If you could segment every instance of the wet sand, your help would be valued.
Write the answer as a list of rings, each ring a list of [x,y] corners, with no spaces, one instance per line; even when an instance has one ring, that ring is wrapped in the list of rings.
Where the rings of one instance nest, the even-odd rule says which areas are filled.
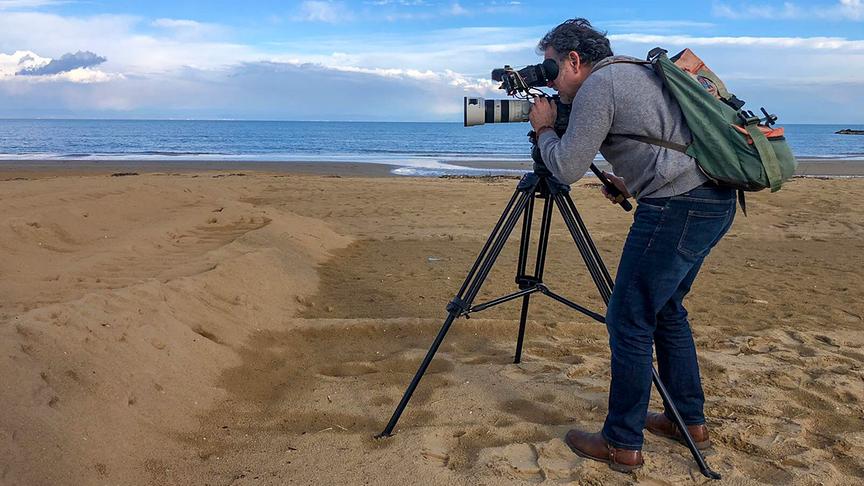
[[[864,160],[803,159],[799,159],[796,174],[798,176],[854,177],[864,177]],[[529,160],[517,161],[477,160],[463,162],[459,161],[451,161],[450,163],[478,169],[497,169],[504,168],[508,169],[531,170],[532,164]],[[596,164],[602,170],[611,170],[610,165],[603,160]]]
[[[71,160],[18,160],[0,161],[0,180],[46,178],[59,176],[143,173],[185,173],[207,171],[221,171],[327,175],[375,177],[394,176],[393,171],[398,165],[368,163],[316,161],[199,161],[178,159],[174,161],[154,160],[121,161],[113,160]],[[864,160],[799,159],[797,176],[864,177]],[[442,163],[477,169],[485,169],[493,172],[502,170],[511,171],[532,171],[533,162],[526,160],[441,160]],[[611,170],[610,166],[603,160],[596,164],[602,170]]]

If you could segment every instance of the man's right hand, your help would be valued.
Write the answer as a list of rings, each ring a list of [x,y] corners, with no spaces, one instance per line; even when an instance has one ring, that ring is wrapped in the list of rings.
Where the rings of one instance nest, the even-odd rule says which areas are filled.
[[[628,198],[632,197],[632,196],[627,189],[623,179],[614,175],[604,171],[603,173],[610,182],[622,193],[616,197],[612,196],[607,190],[605,186],[601,184],[601,191],[606,198],[610,200],[612,204],[617,204]]]

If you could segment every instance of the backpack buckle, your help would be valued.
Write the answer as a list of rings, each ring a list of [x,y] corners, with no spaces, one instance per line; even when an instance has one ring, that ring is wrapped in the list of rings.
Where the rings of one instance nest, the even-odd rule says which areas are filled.
[[[669,53],[668,51],[660,47],[656,47],[650,51],[647,56],[646,60],[653,63],[658,59],[660,55]]]
[[[760,124],[760,123],[769,128],[777,122],[778,116],[771,114],[763,107],[759,109],[765,117],[764,120],[754,113],[754,112],[746,110],[739,110],[738,115],[739,119],[743,122],[745,126],[755,124]]]
[[[721,98],[721,100],[731,107],[736,111],[740,110],[746,103],[735,96],[735,95],[730,93],[728,98]]]
[[[739,118],[745,126],[758,124],[762,120],[751,111],[745,110],[740,110],[737,114]]]

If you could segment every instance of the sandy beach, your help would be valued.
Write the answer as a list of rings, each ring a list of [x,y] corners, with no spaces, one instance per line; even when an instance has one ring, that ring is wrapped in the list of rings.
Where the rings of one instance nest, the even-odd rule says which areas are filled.
[[[456,292],[517,183],[514,177],[445,179],[387,177],[388,166],[275,169],[266,166],[212,171],[196,167],[75,166],[63,170],[6,164],[0,171],[0,249],[0,411],[0,485],[331,484],[529,485],[538,484],[706,484],[685,447],[646,433],[645,467],[629,476],[575,456],[560,439],[570,427],[598,429],[604,419],[609,375],[605,327],[542,297],[533,299],[522,364],[511,363],[519,318],[517,301],[457,321],[391,438],[376,441],[446,315],[445,306]],[[732,229],[708,259],[687,303],[698,348],[714,445],[706,457],[728,485],[843,485],[864,483],[864,210],[864,178],[795,178],[778,194],[758,193],[748,196],[748,218],[739,214]],[[551,289],[602,313],[602,303],[560,219],[555,219],[545,278]],[[609,268],[613,272],[632,216],[601,198],[593,180],[576,183],[571,192]],[[510,242],[477,300],[513,292],[517,244]]]

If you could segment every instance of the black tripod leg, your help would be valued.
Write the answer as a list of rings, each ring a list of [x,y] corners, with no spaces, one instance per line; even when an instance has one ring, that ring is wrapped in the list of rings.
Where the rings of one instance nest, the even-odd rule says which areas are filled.
[[[535,184],[526,189],[522,197],[518,200],[512,213],[505,223],[501,231],[491,249],[486,259],[477,272],[474,280],[468,289],[464,298],[465,308],[470,308],[470,304],[479,292],[481,287],[492,268],[496,260],[517,223],[518,217],[524,210],[529,201],[533,196]]]
[[[564,193],[563,196],[578,227],[594,260],[596,261],[603,278],[607,282],[610,292],[613,285],[613,280],[603,262],[599,252],[590,235],[569,193]]]
[[[514,192],[505,209],[491,232],[467,276],[457,295],[458,298],[462,298],[466,290],[489,249],[495,240],[502,226],[510,213],[520,194],[521,190],[517,188]]]
[[[534,206],[534,196],[528,202],[524,214],[521,233],[520,248],[518,257],[516,283],[520,283],[519,278],[525,276],[528,250],[530,245]]]
[[[414,377],[405,392],[393,415],[382,433],[375,437],[378,438],[390,436],[398,421],[420,381],[427,369],[454,320],[458,316],[452,311],[445,321]]]
[[[611,282],[604,277],[605,268],[597,253],[596,248],[592,251],[586,237],[582,227],[577,223],[577,219],[564,194],[559,192],[554,198],[565,224],[571,235],[585,263],[591,277],[605,303],[608,304],[611,294]]]
[[[520,215],[524,211],[529,199],[534,195],[533,185],[527,192],[517,188],[517,192],[523,192],[515,205],[509,203],[507,211],[512,210],[508,217],[506,212],[499,221],[493,231],[494,238],[490,238],[474,265],[459,294],[448,306],[448,316],[399,403],[385,429],[376,438],[390,436],[410,399],[454,321],[463,311],[469,309],[470,305],[516,224]],[[464,301],[461,297],[467,287],[468,294]],[[486,251],[491,244],[491,250],[487,255]]]
[[[712,470],[697,447],[688,430],[682,418],[664,385],[660,379],[657,369],[652,367],[652,375],[653,381],[662,398],[673,415],[675,423],[684,438],[686,443],[699,467],[702,474],[708,478],[717,480],[721,479],[721,475]]]
[[[527,260],[531,237],[531,226],[533,217],[534,205],[534,199],[533,197],[524,214],[524,218],[523,223],[518,260],[516,282],[522,288],[523,284],[522,280],[525,276]],[[519,363],[521,358],[521,350],[522,348],[530,298],[530,294],[526,294],[522,300],[522,306],[520,316],[519,332],[518,332],[514,363]]]
[[[543,196],[544,202],[544,206],[538,243],[537,257],[534,272],[534,276],[537,282],[542,282],[545,265],[546,252],[548,244],[553,204],[547,191]],[[514,359],[514,363],[520,363],[526,327],[530,298],[530,294],[524,296],[521,310],[519,331],[515,355]],[[524,266],[520,270],[521,274],[524,274]],[[527,253],[527,246],[524,251]]]
[[[530,294],[523,297],[522,306],[520,316],[520,323],[514,359],[514,363],[517,364],[521,362],[521,356],[527,320],[529,303],[530,301]]]

